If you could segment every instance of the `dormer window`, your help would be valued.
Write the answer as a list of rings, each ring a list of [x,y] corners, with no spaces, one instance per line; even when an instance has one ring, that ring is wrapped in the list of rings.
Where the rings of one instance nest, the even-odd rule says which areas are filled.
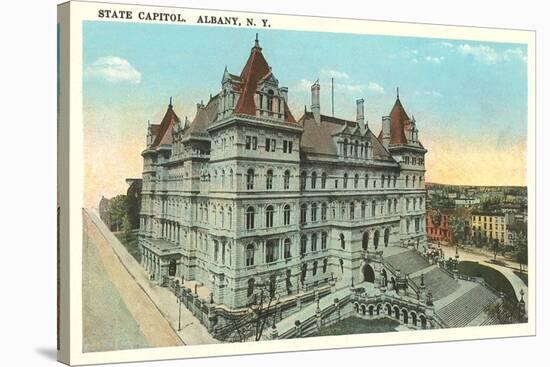
[[[268,92],[267,103],[267,110],[269,111],[273,111],[273,97],[274,93],[273,90],[269,90]]]

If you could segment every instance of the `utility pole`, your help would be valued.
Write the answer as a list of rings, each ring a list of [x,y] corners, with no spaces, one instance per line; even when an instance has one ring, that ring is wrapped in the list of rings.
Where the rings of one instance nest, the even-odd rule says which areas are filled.
[[[334,78],[331,78],[331,95],[332,113],[332,117],[334,117]]]

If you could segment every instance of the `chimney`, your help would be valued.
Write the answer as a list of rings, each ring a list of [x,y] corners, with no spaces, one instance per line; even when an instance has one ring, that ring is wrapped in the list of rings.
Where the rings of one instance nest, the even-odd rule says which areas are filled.
[[[319,123],[320,121],[320,87],[318,79],[311,87],[311,91],[312,101],[311,109],[313,113],[316,122]]]
[[[364,99],[362,98],[356,100],[357,108],[356,121],[357,123],[362,125],[365,121],[364,110]]]
[[[382,140],[383,146],[387,149],[388,149],[390,142],[391,133],[390,132],[390,126],[391,120],[390,116],[383,116],[382,119]]]

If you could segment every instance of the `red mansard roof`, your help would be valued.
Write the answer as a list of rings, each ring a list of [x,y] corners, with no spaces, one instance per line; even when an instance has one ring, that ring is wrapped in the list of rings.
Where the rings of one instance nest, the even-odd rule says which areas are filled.
[[[158,129],[158,133],[155,137],[155,139],[153,142],[152,147],[156,147],[160,145],[172,144],[172,127],[174,123],[179,123],[180,119],[173,110],[172,104],[170,103],[166,112],[162,120]]]
[[[405,135],[405,126],[410,125],[410,119],[407,114],[398,96],[394,105],[390,113],[390,144],[407,144],[408,141]],[[379,141],[382,142],[383,136],[383,131],[381,130],[378,136]]]
[[[261,80],[268,76],[271,72],[270,68],[262,53],[262,49],[259,45],[257,39],[255,45],[251,50],[251,53],[240,75],[242,81],[243,89],[242,93],[235,109],[235,113],[241,113],[256,116],[256,111],[255,96],[258,85]],[[288,122],[296,122],[285,101],[284,107],[286,118]]]

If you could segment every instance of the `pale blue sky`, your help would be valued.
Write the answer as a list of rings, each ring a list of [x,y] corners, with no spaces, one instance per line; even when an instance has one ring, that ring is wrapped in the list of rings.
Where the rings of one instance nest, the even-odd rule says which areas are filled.
[[[495,152],[520,143],[524,148],[527,129],[527,45],[370,35],[235,28],[227,28],[218,26],[168,25],[107,22],[84,22],[84,104],[86,121],[106,139],[113,135],[143,137],[147,120],[158,123],[170,96],[174,96],[176,113],[193,117],[196,103],[219,91],[224,67],[234,74],[240,73],[248,57],[257,31],[264,54],[280,84],[289,88],[289,104],[296,118],[300,117],[305,105],[310,105],[309,85],[319,77],[321,84],[321,111],[330,115],[330,77],[335,77],[335,115],[355,120],[355,99],[366,98],[366,115],[373,131],[378,134],[382,115],[388,114],[395,100],[395,89],[399,86],[401,99],[408,113],[415,116],[423,143],[449,142],[450,138],[463,144],[470,140],[473,146],[488,143]]]

